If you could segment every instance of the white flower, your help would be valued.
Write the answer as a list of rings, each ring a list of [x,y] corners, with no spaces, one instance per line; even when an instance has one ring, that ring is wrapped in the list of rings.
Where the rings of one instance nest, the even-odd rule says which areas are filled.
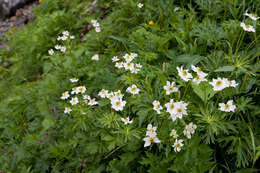
[[[100,98],[105,98],[107,96],[108,92],[107,90],[103,89],[98,93],[98,96],[102,97]]]
[[[97,20],[91,20],[91,22],[94,26],[97,22],[98,24]]]
[[[173,86],[175,86],[175,82],[172,82],[172,83],[169,81],[167,81],[166,85],[162,88],[164,88],[165,91],[166,89],[166,95],[170,95],[171,93],[179,91],[177,90],[179,89]]]
[[[78,81],[78,79],[76,78],[72,78],[69,80],[73,83],[79,82]]]
[[[60,47],[60,51],[64,53],[66,51],[66,47],[65,46],[61,46],[63,47]]]
[[[179,135],[178,135],[176,130],[174,129],[173,128],[170,134],[170,136],[174,138],[174,139],[178,138]]]
[[[70,101],[71,105],[76,105],[78,102],[78,98],[76,97],[72,98]]]
[[[224,103],[219,103],[219,107],[220,106],[219,110],[226,112],[232,112],[230,111],[235,112],[236,107],[237,106],[233,105],[233,100],[229,100],[226,104]]]
[[[115,96],[113,92],[111,92],[107,94],[106,97],[111,100],[112,100],[116,97]]]
[[[175,7],[174,10],[175,13],[177,11],[181,8],[179,7]]]
[[[197,84],[198,84],[203,81],[207,81],[207,79],[205,78],[208,74],[201,72],[203,73],[197,73],[197,75],[192,81]]]
[[[95,30],[97,33],[101,32],[101,28],[100,27],[96,27]]]
[[[75,39],[75,36],[72,35],[71,37],[70,35],[70,39]]]
[[[139,3],[137,4],[138,8],[142,8],[143,6],[143,4],[141,3]]]
[[[124,124],[128,125],[126,124],[130,124],[134,121],[132,120],[130,121],[129,117],[125,117],[127,118],[121,118],[121,119],[124,123]]]
[[[65,107],[64,113],[66,114],[70,114],[71,110],[72,112],[71,108],[67,107]]]
[[[124,101],[121,99],[116,98],[111,100],[112,108],[117,111],[122,111],[126,103],[126,101]]]
[[[160,143],[160,141],[157,137],[156,135],[153,135],[146,137],[143,139],[145,142],[144,147],[148,147],[149,146],[153,143]]]
[[[115,98],[120,99],[122,99],[124,95],[122,94],[120,90],[119,90],[115,92],[114,93]]]
[[[112,59],[113,62],[115,62],[119,61],[118,57],[116,56],[115,55]]]
[[[62,100],[64,100],[68,98],[70,97],[68,96],[70,96],[68,91],[67,91],[63,93],[61,97]]]
[[[235,80],[231,80],[233,81],[228,81],[229,87],[234,87],[234,88],[238,85]]]
[[[185,82],[189,81],[192,77],[191,73],[188,72],[188,70],[184,70],[182,66],[179,68],[178,66],[177,68],[179,76],[185,81],[187,81]]]
[[[141,70],[135,67],[134,66],[131,70],[130,68],[130,72],[136,74]]]
[[[61,40],[61,36],[58,36],[57,39],[58,41]]]
[[[115,67],[120,68],[118,69],[123,68],[123,62],[116,62]]]
[[[89,99],[88,105],[93,106],[93,105],[97,105],[98,103],[95,99],[94,97],[93,99]]]
[[[71,94],[76,94],[80,93],[79,87],[76,87],[72,88]]]
[[[181,144],[184,142],[183,141],[181,138],[180,140],[176,139],[174,145],[173,144],[174,150],[175,152],[179,152],[181,149],[181,147],[185,144]]]
[[[244,30],[250,32],[255,32],[255,30],[253,26],[246,24],[242,22],[240,25],[243,29]]]
[[[95,27],[99,27],[100,26],[98,21],[96,20],[91,20],[92,25]]]
[[[135,58],[139,55],[135,53],[134,53],[130,53],[130,56],[134,58]]]
[[[229,86],[229,83],[227,79],[225,78],[220,78],[218,77],[217,79],[213,79],[213,81],[208,83],[211,84],[213,86],[213,90],[216,91],[220,91]]]
[[[87,95],[83,95],[83,99],[86,100],[90,100],[91,99],[89,95],[85,94]]]
[[[146,134],[146,136],[156,136],[157,132],[156,134],[157,127],[155,125],[153,128],[152,124],[148,124]]]
[[[170,113],[171,115],[174,114],[175,106],[175,102],[174,104],[173,99],[171,99],[170,102],[166,103],[165,106],[167,108],[166,112]],[[174,121],[174,120],[173,119],[173,121]]]
[[[131,85],[133,86],[128,87],[126,91],[134,95],[139,93],[140,89],[139,90],[135,84]]]
[[[173,114],[179,118],[181,119],[183,115],[187,115],[187,110],[186,112],[187,106],[188,104],[182,101],[180,102],[176,102],[175,105],[175,109],[173,110]]]
[[[56,45],[55,48],[57,50],[61,49],[62,46],[58,45]]]
[[[96,54],[94,56],[93,55],[91,59],[97,61],[99,60],[99,56],[100,55]]]
[[[70,35],[68,31],[63,31],[62,34],[66,36],[69,36]]]
[[[203,76],[207,76],[207,74],[203,72],[200,68],[193,65],[191,65],[192,70],[198,74],[202,75]]]
[[[54,50],[53,49],[49,49],[51,50],[48,50],[49,55],[53,55],[54,54]]]
[[[138,64],[136,64],[137,69],[138,68],[142,68],[142,66],[139,62]]]
[[[130,62],[127,62],[123,63],[124,68],[127,70],[132,70],[134,68],[134,64]]]
[[[79,86],[78,89],[80,93],[84,94],[86,90],[85,86]]]
[[[161,107],[163,106],[161,106],[159,101],[155,100],[153,102],[153,110],[154,110],[159,114],[160,114],[160,110],[164,109]]]
[[[190,124],[189,122],[189,124],[185,126],[185,128],[183,132],[185,136],[189,139],[191,139],[191,135],[195,133],[195,128],[196,130],[197,126],[191,122]]]
[[[63,35],[63,36],[59,38],[63,41],[67,40],[68,37],[65,35]]]
[[[123,57],[127,63],[130,63],[134,58],[134,57],[128,54],[125,54]]]
[[[254,14],[251,13],[247,13],[247,10],[244,15],[249,17],[253,20],[255,21],[259,19],[260,17],[258,17]]]

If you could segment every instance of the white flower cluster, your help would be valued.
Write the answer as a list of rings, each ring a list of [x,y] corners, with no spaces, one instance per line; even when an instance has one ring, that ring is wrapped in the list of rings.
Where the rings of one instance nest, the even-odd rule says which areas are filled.
[[[166,103],[165,106],[167,108],[166,112],[170,113],[170,115],[173,121],[177,120],[175,119],[178,118],[182,119],[183,114],[184,115],[188,115],[187,112],[187,105],[189,104],[182,101],[178,102],[174,102],[172,98],[170,101],[171,102]]]
[[[70,34],[68,31],[63,31],[62,34],[62,36],[58,36],[57,39],[58,41],[62,40],[60,41],[66,41],[68,39],[75,39],[75,36],[71,35]],[[66,46],[58,45],[56,45],[55,48],[57,50],[59,50],[64,53],[65,51],[66,53]],[[51,50],[48,50],[48,53],[49,55],[53,55],[55,53],[53,49],[49,49]]]
[[[125,105],[126,105],[126,101],[123,100],[123,96],[124,96],[121,92],[120,90],[119,90],[115,92],[110,92],[110,94],[107,90],[103,89],[97,94],[102,98],[108,98],[110,100],[112,107],[115,111],[122,111]]]
[[[153,127],[152,124],[148,124],[146,133],[146,137],[142,140],[145,141],[144,147],[148,147],[149,146],[153,143],[158,143],[162,142],[157,138],[157,132],[156,134],[157,127]]]
[[[256,32],[254,27],[252,25],[246,24],[243,22],[241,22],[240,25],[243,29],[245,31],[252,32]],[[251,19],[255,21],[259,19],[260,17],[257,17],[255,14],[249,13],[246,11],[244,14],[244,15],[249,17]]]
[[[58,41],[63,40],[61,41],[66,41],[68,39],[75,39],[75,36],[71,35],[70,34],[68,31],[63,31],[62,34],[62,36],[58,36],[57,39]]]
[[[218,77],[217,79],[213,79],[213,81],[208,83],[211,84],[213,86],[213,90],[216,91],[220,91],[228,87],[234,87],[234,88],[238,85],[235,80],[230,81],[226,78],[222,78]]]
[[[64,91],[66,92],[62,93],[61,99],[63,100],[67,100],[70,96],[70,94],[74,95],[75,93],[75,95],[80,94],[84,94],[86,91],[86,87],[84,86],[79,86],[77,87],[73,87],[71,92],[69,94],[69,91]],[[96,98],[91,98],[91,97],[87,95],[83,95],[83,99],[85,103],[86,103],[90,106],[93,106],[98,104],[98,102],[94,99]],[[69,101],[72,106],[75,105],[77,105],[79,102],[79,98],[76,96],[74,96],[74,97],[69,100],[71,101]],[[69,107],[65,107],[64,113],[67,114],[68,114],[73,110]],[[78,81],[78,79],[76,78],[72,78],[69,80],[73,83],[79,82]]]
[[[95,31],[99,33],[100,31],[101,33],[101,30],[99,22],[96,20],[91,20],[92,25],[95,27]]]
[[[194,79],[193,77],[191,73],[188,73],[190,72],[186,69],[183,69],[182,65],[181,67],[177,67],[178,74],[181,78],[182,79],[187,82],[188,81],[192,79],[193,78],[193,80],[192,81],[197,84],[198,84],[203,81],[207,81],[207,79],[205,78],[208,74],[203,72],[200,68],[193,65],[191,66],[193,71],[196,72],[196,76]]]
[[[181,78],[182,79],[187,82],[188,81],[193,78],[193,80],[192,81],[197,84],[198,84],[203,81],[207,81],[207,79],[205,78],[208,74],[203,72],[200,68],[193,65],[191,65],[192,70],[195,72],[196,72],[196,76],[194,79],[191,73],[189,73],[189,71],[185,69],[182,68],[184,67],[177,67],[178,73],[178,74]],[[220,91],[228,87],[234,87],[234,88],[238,85],[235,80],[231,80],[230,82],[227,78],[222,78],[218,77],[217,79],[213,79],[213,81],[208,83],[211,84],[213,86],[213,90],[216,91]],[[169,83],[167,80],[167,85],[165,86],[164,87],[165,90],[167,95],[171,93],[167,87],[170,88]],[[173,88],[173,85],[175,84],[172,84],[171,88]],[[176,91],[177,91],[176,87],[175,90]]]
[[[185,136],[189,139],[191,139],[191,135],[194,134],[197,127],[196,125],[191,122],[190,124],[189,122],[189,124],[185,126],[185,128],[183,132]]]
[[[125,54],[123,57],[123,58],[125,61],[126,62],[120,61],[120,59],[116,56],[115,55],[112,59],[113,62],[116,62],[115,67],[120,68],[118,69],[123,68],[125,68],[123,69],[128,70],[132,73],[136,73],[135,74],[139,72],[142,67],[142,65],[138,63],[139,64],[135,64],[132,62],[138,55],[135,53],[131,53],[129,54]]]

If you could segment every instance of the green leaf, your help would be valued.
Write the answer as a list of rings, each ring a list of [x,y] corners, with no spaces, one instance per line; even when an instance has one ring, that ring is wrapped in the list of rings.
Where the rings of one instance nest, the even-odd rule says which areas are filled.
[[[46,130],[53,126],[55,123],[52,119],[48,118],[45,118],[43,122],[42,123],[42,124],[44,128],[44,130]]]
[[[233,66],[224,66],[222,67],[221,67],[215,70],[215,72],[228,72],[235,71],[233,70],[237,67]]]
[[[192,83],[192,87],[194,92],[201,98],[204,103],[205,103],[216,94],[216,92],[212,90],[212,86],[207,82],[201,82],[199,85],[195,83]]]

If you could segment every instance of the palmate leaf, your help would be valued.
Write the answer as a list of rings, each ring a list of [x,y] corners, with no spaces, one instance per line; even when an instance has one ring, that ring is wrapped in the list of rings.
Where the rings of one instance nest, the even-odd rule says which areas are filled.
[[[216,93],[212,88],[212,86],[207,82],[201,82],[199,85],[195,83],[192,83],[191,85],[193,89],[193,90],[201,99],[204,103],[205,103],[213,97]]]

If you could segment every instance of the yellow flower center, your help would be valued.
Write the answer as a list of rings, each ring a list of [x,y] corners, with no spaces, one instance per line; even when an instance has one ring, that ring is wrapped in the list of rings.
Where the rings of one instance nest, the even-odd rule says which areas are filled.
[[[245,25],[245,26],[248,30],[250,27],[250,25]]]
[[[180,143],[177,143],[176,146],[176,148],[180,148],[181,147]]]
[[[152,144],[155,140],[155,138],[154,137],[150,137],[149,140]]]
[[[135,87],[131,89],[132,92],[136,91],[136,88]]]
[[[181,107],[180,109],[179,107],[177,110],[178,113],[181,113],[182,111]]]
[[[116,101],[116,106],[120,106],[121,104],[121,102],[120,101]]]
[[[184,70],[183,69],[182,74],[185,76],[187,76],[187,72]]]
[[[156,105],[157,109],[160,109],[160,105],[158,104]]]
[[[217,86],[221,86],[222,85],[222,81],[217,81],[216,84]]]
[[[196,78],[198,81],[200,79],[200,75],[197,75]]]
[[[171,92],[173,90],[173,86],[170,86],[169,89]]]
[[[227,103],[225,106],[225,109],[229,109],[230,107],[229,103],[228,105]]]
[[[198,67],[197,66],[197,71],[200,72],[202,72],[202,70]]]
[[[174,109],[174,104],[171,104],[170,107],[170,109]]]

